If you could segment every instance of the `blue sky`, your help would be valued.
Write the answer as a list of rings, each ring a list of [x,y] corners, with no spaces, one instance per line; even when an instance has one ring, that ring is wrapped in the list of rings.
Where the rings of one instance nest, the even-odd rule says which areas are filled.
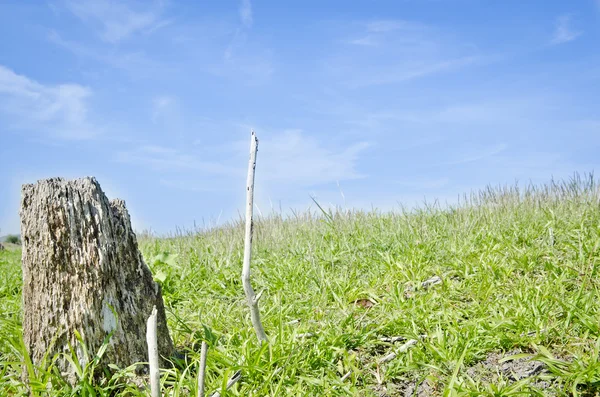
[[[257,168],[256,198],[259,211],[307,209],[313,196],[326,205],[387,210],[428,201],[454,202],[459,194],[493,184],[542,182],[596,169],[600,162],[600,0],[525,1],[443,0],[301,1],[250,0],[234,1],[163,1],[53,0],[46,2],[0,2],[0,160],[0,226],[2,234],[18,232],[20,186],[42,178],[96,176],[109,197],[125,198],[136,229],[150,229],[162,233],[230,220],[243,208],[250,128],[254,128],[260,140]]]

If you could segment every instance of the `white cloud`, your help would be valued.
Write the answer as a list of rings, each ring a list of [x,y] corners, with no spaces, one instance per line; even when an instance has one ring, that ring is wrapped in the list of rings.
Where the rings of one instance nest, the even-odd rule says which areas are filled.
[[[153,99],[153,104],[156,109],[163,109],[173,104],[175,100],[172,96],[164,95],[160,96],[158,96]]]
[[[219,162],[207,161],[199,160],[200,156],[182,152],[183,151],[168,147],[153,145],[145,145],[132,150],[118,153],[115,159],[119,162],[133,164],[152,168],[154,170],[167,172],[176,171],[200,171],[207,174],[214,175],[229,175],[234,176],[243,174],[242,168],[227,166]]]
[[[99,34],[102,40],[111,43],[116,43],[125,39],[138,32],[150,32],[166,25],[170,22],[160,18],[164,7],[161,1],[153,3],[150,8],[143,10],[135,10],[123,2],[119,2],[111,0],[80,0],[76,1],[72,0],[68,0],[66,3],[67,8],[76,16],[84,22],[91,22],[100,26],[100,30]]]
[[[361,23],[359,31],[353,23],[346,28],[344,44],[337,51],[333,51],[324,64],[334,80],[338,80],[343,86],[350,88],[360,88],[377,85],[398,84],[431,75],[460,69],[490,61],[491,57],[478,51],[476,47],[467,41],[454,38],[447,32],[415,22],[400,20],[378,20]]]
[[[583,33],[580,31],[574,30],[571,26],[572,19],[571,15],[565,14],[567,15],[562,15],[557,19],[554,34],[550,44],[560,44],[569,42],[574,40]]]
[[[372,36],[372,35],[368,35],[357,39],[352,39],[348,41],[351,44],[359,46],[378,46],[379,44],[375,37]]]
[[[161,116],[168,112],[170,108],[176,105],[176,100],[174,97],[167,95],[161,95],[153,98],[152,103],[152,113],[151,118],[154,123],[158,122]]]
[[[45,85],[18,74],[4,66],[0,65],[0,113],[7,117],[9,128],[20,130],[33,130],[39,132],[44,132],[53,136],[68,139],[84,139],[93,137],[96,133],[89,124],[87,118],[88,109],[87,100],[92,93],[89,88],[76,84]]]
[[[458,165],[470,163],[475,162],[492,157],[506,150],[508,145],[503,143],[488,147],[473,147],[468,149],[454,160],[453,160],[439,164],[437,165]]]
[[[260,47],[248,40],[247,34],[242,29],[238,29],[223,53],[223,63],[217,65],[209,71],[214,74],[220,76],[233,76],[236,78],[240,78],[248,85],[259,85],[269,80],[275,71],[272,60],[273,56],[271,51]]]
[[[457,58],[425,61],[416,59],[412,61],[407,61],[399,67],[395,65],[370,76],[357,80],[349,82],[348,86],[352,88],[358,88],[377,85],[395,84],[409,81],[429,75],[456,70],[485,61],[485,57],[475,56],[466,56]]]
[[[268,181],[280,184],[289,184],[299,186],[309,186],[351,179],[355,179],[365,177],[356,170],[356,164],[360,153],[370,145],[366,142],[360,142],[352,144],[343,149],[333,150],[324,147],[317,139],[303,134],[301,130],[287,130],[280,134],[261,140],[259,145],[260,155],[259,159],[261,171],[258,175]]]
[[[48,35],[48,40],[54,44],[72,53],[78,57],[85,58],[93,61],[105,63],[111,67],[122,70],[130,74],[134,78],[147,77],[148,75],[170,73],[174,69],[168,64],[151,59],[142,51],[128,52],[122,52],[115,49],[107,50],[65,39],[57,32],[51,30]]]
[[[249,0],[242,0],[239,9],[239,15],[243,25],[248,28],[252,26],[253,22],[253,17],[251,1]]]
[[[366,177],[357,170],[359,155],[370,145],[366,142],[359,142],[335,149],[326,148],[318,139],[306,135],[299,130],[286,130],[279,134],[259,133],[259,152],[257,162],[257,184],[263,186],[262,190],[269,190],[276,193],[291,187],[304,188]],[[184,151],[165,146],[153,145],[142,146],[129,151],[118,153],[116,161],[150,168],[163,174],[160,179],[160,184],[181,190],[206,191],[211,189],[226,190],[243,179],[246,173],[250,138],[241,140],[230,140],[226,146],[215,146],[195,145],[196,148]],[[169,179],[163,176],[169,174]]]
[[[404,46],[412,42],[418,45],[422,45],[425,38],[430,33],[431,29],[425,25],[408,21],[400,20],[378,20],[366,22],[362,26],[362,36],[356,39],[351,39],[346,42],[359,46],[379,46],[389,42],[390,37],[398,36],[401,37],[400,43]]]

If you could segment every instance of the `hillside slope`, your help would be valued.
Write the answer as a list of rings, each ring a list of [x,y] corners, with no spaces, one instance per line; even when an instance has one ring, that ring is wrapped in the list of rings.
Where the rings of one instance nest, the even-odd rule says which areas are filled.
[[[256,291],[264,290],[260,304],[270,346],[261,348],[252,329],[240,279],[243,250],[243,226],[242,222],[206,232],[162,239],[145,237],[141,242],[143,253],[163,289],[174,339],[188,360],[169,372],[165,382],[174,395],[195,395],[195,374],[201,340],[209,341],[207,386],[215,391],[233,371],[242,370],[242,379],[227,395],[318,396],[491,395],[594,395],[600,383],[600,324],[599,297],[600,189],[592,178],[577,179],[542,187],[489,189],[466,198],[463,205],[450,209],[431,207],[407,213],[343,212],[317,215],[308,213],[286,220],[276,215],[256,222],[252,282]],[[17,362],[24,360],[16,342],[19,331],[20,279],[17,253],[0,253],[0,301],[4,319],[0,319],[0,369],[5,375],[0,382],[0,395],[9,395],[25,390],[18,380]],[[117,378],[97,390],[109,393],[110,386],[123,390]],[[56,382],[56,395],[66,390],[66,386]]]

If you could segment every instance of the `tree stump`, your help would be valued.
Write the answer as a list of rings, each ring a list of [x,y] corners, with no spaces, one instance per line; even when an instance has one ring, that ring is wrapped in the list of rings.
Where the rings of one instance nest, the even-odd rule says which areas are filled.
[[[170,358],[174,350],[167,326],[164,306],[160,287],[154,280],[138,249],[137,241],[124,201],[118,199],[109,201],[94,177],[67,181],[60,178],[53,178],[22,186],[21,215],[23,290],[23,331],[24,341],[34,365],[40,365],[43,357],[47,352],[49,359],[60,353],[70,354],[69,343],[82,366],[91,360],[110,334],[109,344],[100,365],[112,363],[122,368],[138,362],[148,362],[148,356],[145,337],[147,320],[155,305],[158,311],[158,345],[161,356]],[[73,367],[60,355],[56,363],[68,383],[76,384],[77,377]],[[78,331],[87,347],[87,356],[76,336]],[[167,364],[163,357],[162,366]],[[141,365],[138,371],[145,371]]]

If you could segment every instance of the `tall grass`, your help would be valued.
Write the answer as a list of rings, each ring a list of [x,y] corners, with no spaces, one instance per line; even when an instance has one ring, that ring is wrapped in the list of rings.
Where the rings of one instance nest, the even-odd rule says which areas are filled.
[[[541,185],[493,187],[463,196],[456,206],[427,205],[417,210],[388,213],[321,209],[287,217],[276,213],[255,221],[253,280],[256,290],[265,289],[260,305],[270,344],[261,346],[254,336],[240,278],[243,250],[243,221],[207,230],[182,233],[168,238],[144,237],[139,240],[144,257],[162,286],[172,335],[182,354],[175,367],[163,372],[163,387],[173,396],[195,395],[201,341],[209,343],[206,379],[207,390],[222,390],[222,395],[361,396],[405,395],[405,389],[427,383],[428,395],[452,396],[567,395],[593,395],[600,390],[600,325],[598,269],[600,236],[600,189],[592,175]],[[0,395],[19,395],[27,392],[20,378],[21,364],[28,359],[20,343],[20,274],[18,252],[0,252],[0,374]],[[468,369],[494,352],[501,353],[519,351],[544,363],[547,372],[517,381],[498,367],[495,374],[474,379]],[[145,395],[126,380],[133,375],[123,368],[103,384],[90,386],[99,395]],[[42,382],[53,381],[58,387],[49,396],[84,394],[61,383],[51,369],[38,372]],[[239,369],[243,378],[227,394],[224,389],[227,378]],[[421,282],[438,275],[443,283],[425,288]],[[380,360],[391,352],[398,353],[394,359],[383,364]],[[397,343],[382,341],[381,337],[401,337]],[[416,345],[400,347],[409,339],[417,340]]]

